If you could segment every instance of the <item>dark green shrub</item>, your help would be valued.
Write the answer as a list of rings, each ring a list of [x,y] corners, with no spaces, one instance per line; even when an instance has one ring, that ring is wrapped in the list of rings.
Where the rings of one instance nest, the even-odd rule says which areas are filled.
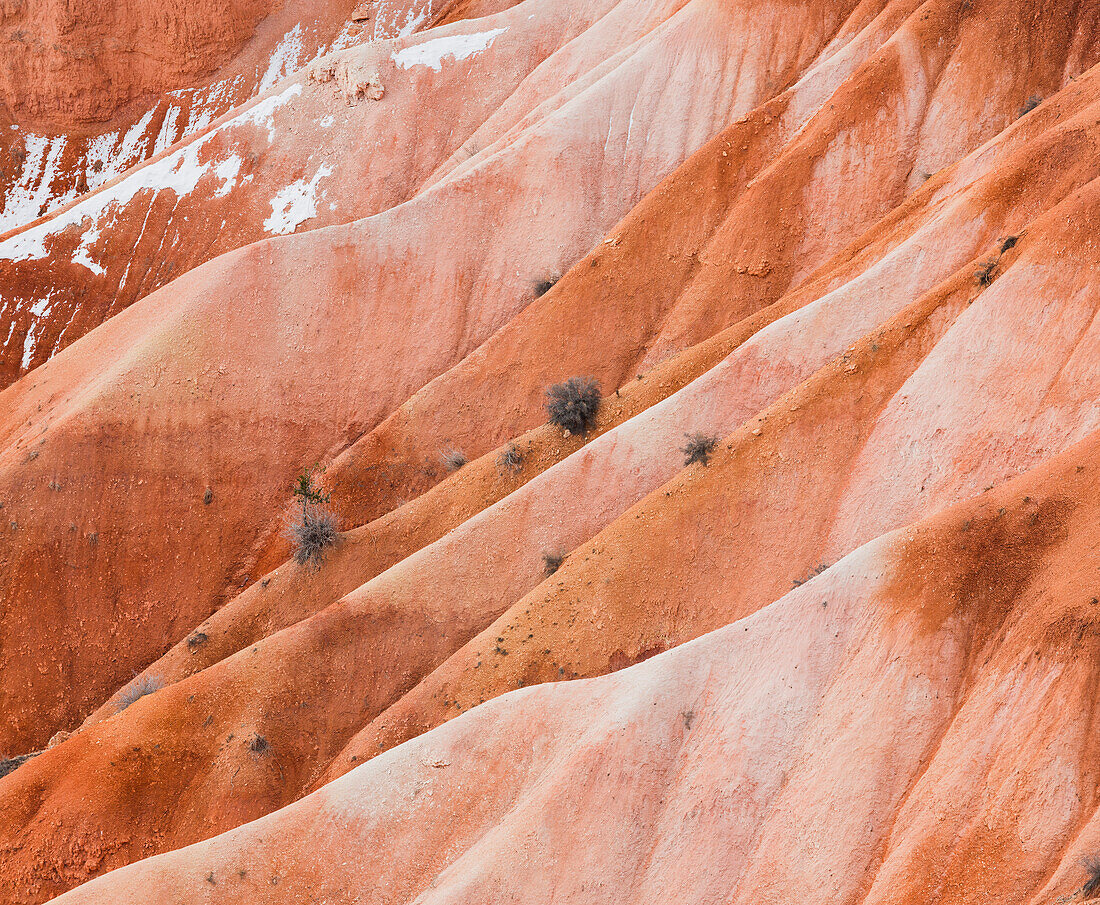
[[[302,471],[292,489],[292,494],[301,504],[301,515],[287,527],[287,536],[293,548],[293,558],[298,564],[319,568],[329,548],[337,543],[339,536],[335,518],[327,510],[319,508],[330,500],[330,494],[322,491],[315,485],[315,475],[324,471],[315,466]]]
[[[292,489],[292,495],[298,499],[302,506],[304,514],[308,506],[320,505],[328,502],[329,494],[323,492],[315,485],[315,476],[325,471],[317,465],[306,469],[300,473],[295,484]]]

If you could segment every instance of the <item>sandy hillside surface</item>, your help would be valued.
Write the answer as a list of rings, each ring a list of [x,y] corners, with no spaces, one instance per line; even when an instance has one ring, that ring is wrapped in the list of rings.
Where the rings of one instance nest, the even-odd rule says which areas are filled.
[[[0,756],[0,903],[134,903],[723,903],[1083,903],[1100,895],[1098,684],[1100,680],[1100,3],[1092,0],[367,0],[363,3],[125,3],[1,0],[0,132]],[[292,483],[310,465],[339,533],[318,566],[294,559]],[[576,375],[599,381],[599,411],[584,432],[547,423],[546,388]]]

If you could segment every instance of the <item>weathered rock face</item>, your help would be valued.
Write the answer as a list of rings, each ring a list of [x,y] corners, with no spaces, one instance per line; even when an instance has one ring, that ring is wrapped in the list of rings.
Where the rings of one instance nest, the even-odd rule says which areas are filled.
[[[165,153],[0,242],[7,387],[0,404],[0,751],[36,755],[0,778],[0,899],[15,902],[646,902],[1057,902],[1086,882],[1080,859],[1100,849],[1095,728],[1100,518],[1100,2],[785,3],[636,0],[485,2],[412,9],[387,38],[364,29]],[[293,475],[317,461],[343,533],[318,569],[294,563],[285,538]],[[590,373],[605,394],[594,428],[577,437],[545,423],[545,387]],[[705,440],[706,462],[687,462],[686,436]],[[471,461],[448,473],[441,456],[453,448]]]
[[[59,212],[82,196],[96,195],[98,205],[126,206],[124,201],[96,191],[115,182],[123,172],[188,140],[200,139],[213,122],[331,49],[413,32],[433,17],[433,0],[380,0],[370,3],[364,18],[348,22],[348,4],[293,1],[275,6],[233,44],[236,51],[223,63],[198,39],[172,38],[172,29],[150,18],[149,11],[111,3],[107,16],[93,4],[69,4],[63,13],[89,28],[69,30],[61,43],[33,45],[40,54],[79,59],[96,68],[96,77],[80,78],[68,63],[52,78],[13,77],[8,103],[0,102],[0,239],[38,219],[54,214],[38,231],[52,235],[73,225]],[[158,267],[153,275],[140,270],[109,278],[106,286],[84,286],[101,268],[86,254],[56,251],[47,274],[44,260],[4,274],[0,296],[4,316],[20,324],[0,345],[0,384],[4,385],[47,358],[108,316],[194,264],[175,255],[161,223],[164,211],[147,211],[123,248],[141,259],[144,240],[156,240]],[[43,90],[73,92],[75,104],[39,98],[54,118],[46,123],[25,110]],[[124,38],[136,29],[151,40],[169,42],[163,53],[130,49]],[[218,18],[200,5],[184,4],[183,16],[197,16],[196,27],[209,27]],[[150,81],[109,72],[108,57],[123,66],[140,67]],[[102,110],[97,121],[74,126],[77,108]],[[12,305],[34,308],[36,326],[21,323]],[[67,277],[56,259],[65,255],[85,265]],[[20,5],[20,15],[47,24],[50,17]],[[14,67],[24,65],[18,51],[0,61]],[[202,79],[178,71],[177,63],[207,74]],[[113,49],[92,54],[85,46],[96,41]],[[233,36],[230,29],[217,27],[218,40]],[[236,6],[221,12],[242,21]],[[260,156],[254,147],[248,159],[255,164]],[[124,20],[120,26],[111,25],[111,16]],[[26,30],[13,24],[14,33],[24,35]],[[164,182],[142,188],[168,188]],[[184,28],[183,18],[172,22]]]
[[[0,61],[0,99],[18,122],[64,128],[107,121],[122,107],[141,97],[190,85],[197,78],[208,75],[240,49],[269,9],[269,0],[213,0],[209,2],[170,0],[152,5],[131,0],[108,2],[104,0],[5,0],[0,9],[0,37],[6,49]]]

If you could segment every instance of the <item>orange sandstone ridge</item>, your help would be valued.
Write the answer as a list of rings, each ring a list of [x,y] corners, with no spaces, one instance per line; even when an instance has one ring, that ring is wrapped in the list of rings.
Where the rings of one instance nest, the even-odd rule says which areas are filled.
[[[0,15],[4,30],[32,20],[39,36],[0,75],[12,149],[47,121],[69,170],[0,183],[10,227],[0,240],[0,736],[0,901],[18,903],[580,902],[1083,903],[1100,892],[1096,723],[1100,558],[1100,2],[986,0],[764,3],[759,0],[501,0],[182,6],[146,21],[140,9],[27,3]],[[297,562],[288,536],[295,476],[314,462],[341,534],[318,566]],[[596,377],[603,393],[595,423],[581,435],[547,424],[545,388],[575,375]],[[61,84],[41,35],[67,15],[66,49],[117,49],[84,84]],[[155,113],[129,148],[120,126],[220,83],[234,88],[158,144],[168,113]],[[110,179],[79,182],[93,148]],[[706,439],[706,461],[686,462],[685,435]]]

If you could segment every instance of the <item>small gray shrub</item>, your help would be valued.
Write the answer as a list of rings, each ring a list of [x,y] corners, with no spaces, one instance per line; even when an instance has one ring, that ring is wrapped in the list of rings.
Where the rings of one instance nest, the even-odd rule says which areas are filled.
[[[298,520],[292,523],[289,528],[290,541],[294,549],[293,559],[300,565],[319,568],[328,552],[337,542],[339,534],[334,516],[324,509],[310,509],[303,512]]]
[[[154,693],[165,687],[162,679],[156,676],[141,676],[124,689],[118,700],[118,712],[122,712],[135,702],[143,697]]]
[[[697,462],[705,466],[709,464],[709,457],[719,442],[719,437],[699,433],[692,434],[685,434],[686,442],[680,450],[685,456],[685,467]]]
[[[597,381],[591,377],[574,377],[549,387],[546,393],[547,400],[546,405],[550,423],[572,434],[586,434],[595,424],[601,402],[600,387]]]
[[[515,473],[522,469],[523,462],[523,457],[514,444],[508,444],[501,453],[497,460],[497,466],[501,472],[508,471]]]
[[[441,453],[441,459],[446,470],[452,473],[457,471],[468,464],[468,458],[462,451],[453,447],[449,447]]]

